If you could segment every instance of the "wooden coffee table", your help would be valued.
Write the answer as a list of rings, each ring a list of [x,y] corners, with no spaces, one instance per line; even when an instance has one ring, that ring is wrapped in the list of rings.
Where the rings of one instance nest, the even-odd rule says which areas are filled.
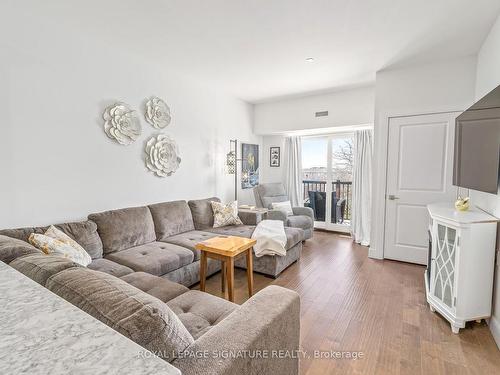
[[[255,244],[256,240],[241,237],[231,236],[218,236],[198,243],[195,247],[201,251],[200,262],[200,290],[205,291],[206,276],[207,262],[207,258],[220,259],[222,268],[221,272],[222,286],[222,291],[225,292],[225,286],[227,278],[228,301],[234,302],[234,260],[240,256],[246,255],[248,291],[251,297],[253,293],[253,259],[252,248]]]

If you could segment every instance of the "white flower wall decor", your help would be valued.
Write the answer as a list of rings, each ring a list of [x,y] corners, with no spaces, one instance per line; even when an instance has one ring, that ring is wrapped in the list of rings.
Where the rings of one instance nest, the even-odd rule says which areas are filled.
[[[104,130],[108,137],[123,145],[128,145],[134,142],[141,134],[142,130],[140,122],[136,111],[132,110],[128,104],[120,102],[118,102],[106,108],[103,114],[103,118],[105,121],[104,126]]]
[[[145,160],[147,168],[159,177],[166,177],[172,175],[179,167],[181,161],[176,142],[168,136],[163,134],[151,137],[145,146]]]
[[[169,125],[171,121],[170,109],[166,103],[161,99],[155,96],[149,98],[146,104],[145,118],[147,122],[157,129],[162,129]]]

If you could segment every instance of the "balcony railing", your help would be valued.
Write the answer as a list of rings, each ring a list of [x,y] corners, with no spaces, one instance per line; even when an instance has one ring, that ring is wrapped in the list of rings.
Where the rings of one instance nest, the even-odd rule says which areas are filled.
[[[347,224],[351,221],[352,198],[352,181],[342,181],[338,180],[332,182],[332,196],[331,219],[332,223]],[[312,180],[303,180],[303,193],[305,205],[314,209],[316,221],[325,221],[326,212],[326,181]]]

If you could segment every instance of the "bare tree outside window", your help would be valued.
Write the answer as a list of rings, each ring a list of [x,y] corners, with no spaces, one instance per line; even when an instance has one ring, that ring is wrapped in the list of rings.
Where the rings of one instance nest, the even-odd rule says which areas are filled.
[[[333,148],[333,160],[334,164],[332,167],[332,178],[334,181],[339,180],[343,182],[352,181],[353,163],[354,152],[353,139],[351,138],[347,138],[341,140],[338,145]]]
[[[351,188],[352,182],[354,151],[353,135],[344,133],[329,137],[316,137],[302,139],[302,161],[303,193],[305,205],[312,208],[315,213],[315,220],[319,222],[323,221],[331,215],[331,223],[348,225],[351,218],[352,193]],[[326,211],[326,193],[329,173],[331,177],[331,213]],[[328,142],[331,142],[330,156],[327,151],[329,147]],[[331,162],[330,172],[327,168]]]

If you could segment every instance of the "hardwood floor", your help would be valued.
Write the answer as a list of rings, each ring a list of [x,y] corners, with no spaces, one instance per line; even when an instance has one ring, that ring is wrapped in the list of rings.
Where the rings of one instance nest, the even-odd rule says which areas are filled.
[[[254,273],[254,293],[272,283],[297,291],[301,297],[301,348],[311,354],[316,350],[329,351],[354,351],[363,353],[362,359],[301,359],[301,374],[500,374],[500,354],[486,324],[471,323],[457,335],[452,333],[449,324],[436,313],[431,313],[426,303],[423,277],[424,267],[399,262],[374,260],[367,257],[367,248],[355,244],[346,236],[316,231],[313,238],[305,243],[301,259],[285,271],[276,280]],[[235,302],[242,303],[248,298],[245,270],[235,269]],[[219,273],[207,280],[206,291],[221,296],[221,282]]]

